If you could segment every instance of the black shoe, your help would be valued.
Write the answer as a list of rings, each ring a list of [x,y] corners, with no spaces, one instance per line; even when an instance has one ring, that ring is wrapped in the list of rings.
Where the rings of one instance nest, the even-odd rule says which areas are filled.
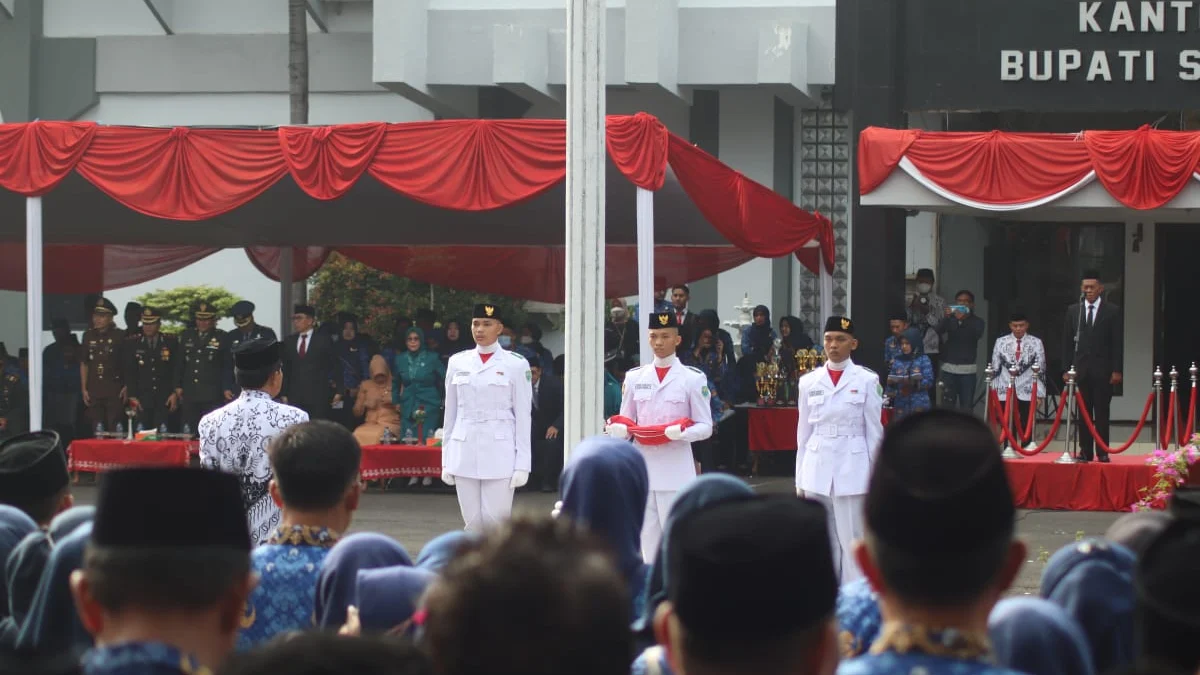
[[[1110,457],[1107,453],[1102,455],[1099,455],[1098,460],[1101,463],[1111,463]]]
[[[1077,463],[1089,463],[1093,460],[1089,457],[1080,457],[1077,461]]]

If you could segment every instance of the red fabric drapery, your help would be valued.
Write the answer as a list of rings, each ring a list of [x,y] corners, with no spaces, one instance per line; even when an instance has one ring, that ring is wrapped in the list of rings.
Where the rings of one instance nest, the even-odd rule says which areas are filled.
[[[564,120],[454,120],[398,124],[374,123],[264,130],[100,126],[87,122],[40,122],[0,125],[0,188],[26,196],[47,195],[73,170],[122,205],[142,214],[177,221],[197,221],[226,214],[260,195],[287,175],[313,199],[330,200],[345,196],[365,173],[405,197],[444,209],[487,212],[533,198],[565,179],[566,136]],[[633,185],[653,191],[663,187],[669,164],[681,186],[707,220],[739,250],[676,248],[663,254],[663,266],[702,272],[740,257],[796,255],[815,273],[819,254],[832,270],[834,245],[829,219],[804,211],[674,135],[654,117],[641,113],[607,118],[607,146],[609,160]],[[161,259],[171,247],[148,247],[144,265],[133,247],[119,253],[126,270],[111,269],[111,247],[77,247],[59,252],[47,251],[47,269],[62,268],[55,255],[75,255],[90,290],[128,285],[174,269]],[[471,247],[440,246],[405,252],[402,247],[346,249],[383,269],[430,267],[417,258],[453,254],[470,267],[489,267],[489,258],[464,258]],[[514,250],[488,248],[487,257],[526,262],[540,260],[561,276],[561,248]],[[251,246],[247,254],[262,272],[278,277],[278,249]],[[297,278],[316,269],[332,249],[308,248]],[[213,250],[177,246],[178,268]],[[557,279],[532,297],[561,299],[562,280]],[[22,287],[11,264],[0,275],[0,287]],[[633,291],[610,262],[610,288]],[[636,268],[631,253],[620,247],[609,247],[615,262],[628,258],[630,269]],[[462,279],[461,266],[449,281]],[[0,259],[14,260],[1,248]],[[447,274],[429,270],[428,278]],[[496,290],[493,278],[485,289]]]
[[[220,249],[195,246],[148,245],[144,246],[114,245],[52,245],[45,245],[43,278],[44,292],[67,294],[117,289],[149,281],[181,269],[214,253]],[[0,242],[0,290],[24,291],[26,283],[26,254],[24,243]]]
[[[1039,205],[1065,195],[1092,180],[1098,180],[1117,201],[1130,208],[1142,210],[1158,208],[1176,198],[1200,168],[1200,132],[1161,131],[1145,126],[1133,131],[1089,131],[1077,134],[1031,134],[994,131],[978,133],[940,132],[867,128],[860,135],[858,153],[860,194],[872,193],[899,167],[913,175],[915,179],[956,201],[985,209],[992,205],[998,209]]]

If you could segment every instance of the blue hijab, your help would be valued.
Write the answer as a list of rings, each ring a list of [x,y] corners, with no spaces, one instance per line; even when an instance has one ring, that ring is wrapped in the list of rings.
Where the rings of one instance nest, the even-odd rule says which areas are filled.
[[[89,523],[94,519],[95,511],[95,506],[76,506],[61,513],[52,520],[48,529],[49,536],[52,542],[60,542],[82,524]]]
[[[0,643],[7,646],[15,646],[18,635],[28,615],[39,580],[49,558],[52,545],[47,535],[40,530],[35,530],[25,537],[8,556],[5,569],[5,583],[8,599],[9,616],[0,623]]]
[[[1030,675],[1095,675],[1089,644],[1081,626],[1059,606],[1047,600],[1031,597],[1015,597],[1004,599],[997,603],[989,617],[988,630],[998,665]]]
[[[7,505],[0,505],[0,561],[7,561],[9,555],[28,534],[37,530],[37,524],[25,513],[20,509]],[[10,613],[7,587],[0,587],[0,619],[7,617]]]
[[[456,555],[461,546],[472,539],[472,535],[462,530],[457,530],[440,535],[427,543],[420,552],[415,562],[415,566],[434,573],[440,573]]]
[[[607,540],[616,556],[618,567],[629,585],[636,617],[640,612],[640,600],[644,597],[646,570],[640,551],[640,538],[649,492],[648,471],[642,454],[630,442],[605,436],[595,436],[584,440],[576,447],[563,471],[561,482],[562,513]]]
[[[409,620],[416,611],[418,602],[428,586],[439,576],[435,573],[421,568],[399,565],[380,569],[360,570],[357,574],[356,590],[360,622],[363,633],[382,633],[387,632]]]
[[[901,337],[911,345],[911,354],[906,355],[901,351],[896,357],[904,360],[913,360],[920,356],[923,352],[924,347],[923,336],[919,329],[910,327],[901,333]]]
[[[1043,572],[1040,595],[1063,608],[1082,628],[1090,645],[1095,671],[1101,673],[1124,666],[1132,665],[1134,660],[1133,629],[1135,595],[1133,585],[1133,576],[1136,559],[1132,552],[1120,545],[1097,538],[1089,538],[1063,548],[1052,556]]]
[[[82,625],[76,610],[70,587],[70,575],[83,566],[84,551],[92,532],[92,522],[85,522],[77,527],[54,546],[38,584],[29,613],[18,637],[18,646],[45,652],[77,652],[81,654],[93,645],[93,638]]]
[[[314,605],[314,614],[318,627],[337,631],[345,623],[347,606],[357,602],[356,591],[357,575],[360,570],[371,569],[400,565],[411,566],[412,562],[406,551],[398,542],[381,534],[369,533],[356,533],[342,539],[331,549],[322,563],[317,580]]]
[[[754,495],[753,491],[743,480],[727,474],[713,473],[699,476],[678,492],[668,514],[659,550],[655,556],[649,575],[647,598],[644,609],[635,625],[636,631],[650,630],[653,617],[658,605],[666,599],[666,548],[672,526],[682,518],[698,510],[729,499]]]

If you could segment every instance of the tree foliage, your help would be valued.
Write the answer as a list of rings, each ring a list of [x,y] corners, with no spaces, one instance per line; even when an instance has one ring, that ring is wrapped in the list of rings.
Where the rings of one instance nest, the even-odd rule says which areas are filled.
[[[211,304],[217,314],[218,318],[228,316],[233,305],[241,299],[225,288],[202,285],[200,286],[184,286],[171,289],[158,289],[137,297],[135,301],[145,306],[153,307],[162,313],[164,331],[177,332],[172,328],[181,327],[191,319],[193,304],[202,300]]]
[[[413,317],[419,308],[432,308],[438,321],[444,323],[450,319],[469,320],[474,304],[482,302],[495,303],[514,329],[524,323],[526,316],[521,301],[505,297],[451,289],[395,276],[334,253],[312,278],[311,299],[320,319],[324,321],[333,320],[338,312],[350,312],[359,317],[360,329],[383,344],[392,341],[395,321],[402,316]]]

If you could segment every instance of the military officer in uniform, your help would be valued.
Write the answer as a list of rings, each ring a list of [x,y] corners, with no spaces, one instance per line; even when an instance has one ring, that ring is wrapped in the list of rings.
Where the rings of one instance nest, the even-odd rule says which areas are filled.
[[[851,352],[859,346],[854,336],[854,323],[849,317],[831,316],[826,323],[823,336],[826,364],[801,377],[798,384],[799,419],[797,432],[796,493],[823,503],[828,515],[836,566],[843,584],[862,576],[853,554],[854,542],[863,537],[863,505],[874,460],[882,435],[882,389],[878,375],[868,368],[852,363]]]
[[[206,301],[199,301],[193,305],[193,316],[195,327],[185,330],[180,336],[179,358],[175,365],[175,390],[168,402],[168,408],[182,403],[184,424],[188,433],[196,433],[200,419],[206,414],[224,404],[222,382],[226,366],[226,359],[230,357],[225,346],[226,332],[215,328],[216,315],[214,306]]]
[[[467,531],[476,532],[504,521],[510,516],[514,491],[528,481],[531,465],[532,379],[528,361],[517,353],[501,349],[498,340],[504,326],[499,310],[494,304],[475,305],[471,328],[477,348],[452,355],[447,364],[444,432],[442,457],[444,482],[455,487]]]
[[[18,371],[14,368],[5,367],[0,375],[0,440],[24,433],[28,430],[28,405],[29,399],[27,386],[22,380]]]
[[[625,374],[620,414],[643,427],[668,424],[664,431],[668,442],[656,445],[645,444],[635,439],[633,444],[644,454],[649,476],[649,494],[641,536],[642,555],[647,562],[652,561],[659,550],[664,526],[677,492],[696,477],[696,468],[690,444],[710,438],[712,431],[711,399],[707,376],[699,369],[683,365],[675,355],[682,340],[676,311],[650,313],[648,321],[648,343],[655,357],[652,365],[631,369]],[[625,424],[607,424],[606,434],[627,440],[631,434]],[[693,423],[685,428],[676,422],[687,418]]]
[[[87,409],[85,413],[90,430],[102,425],[104,430],[113,431],[124,418],[124,405],[126,394],[123,383],[123,349],[125,332],[115,326],[114,319],[116,308],[109,299],[98,297],[92,311],[92,328],[85,332],[83,338],[83,358],[80,364],[83,401]]]
[[[231,401],[240,394],[240,389],[237,385],[234,375],[234,360],[232,356],[233,352],[238,345],[253,340],[266,340],[277,341],[275,330],[256,324],[254,317],[255,305],[248,301],[243,300],[235,303],[231,309],[231,313],[236,329],[226,334],[226,366],[223,382],[223,393],[226,401]]]
[[[179,357],[178,343],[173,336],[160,334],[160,311],[151,307],[144,307],[140,316],[141,333],[126,341],[126,380],[129,402],[137,411],[137,421],[147,430],[159,429],[163,425],[168,423],[168,416],[177,406],[177,399],[172,399],[175,381],[175,362]]]

